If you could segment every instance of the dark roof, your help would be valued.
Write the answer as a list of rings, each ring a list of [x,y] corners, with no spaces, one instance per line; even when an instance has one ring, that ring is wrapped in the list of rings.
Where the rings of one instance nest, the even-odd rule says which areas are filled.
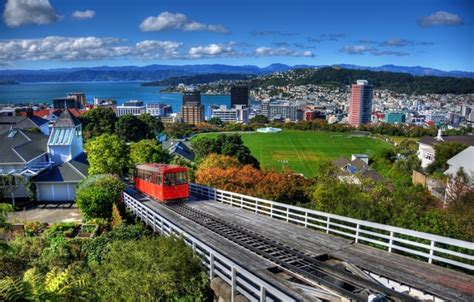
[[[0,163],[6,164],[9,163],[25,163],[47,152],[47,144],[48,136],[41,133],[35,133],[18,129],[9,131],[0,135]]]
[[[367,169],[369,170],[365,170],[359,174],[365,178],[369,178],[377,182],[379,181],[383,181],[384,179],[382,175],[381,175],[376,171],[372,169]]]
[[[344,157],[340,157],[332,161],[332,163],[335,167],[339,168],[343,168],[344,167],[351,162],[346,158]]]
[[[427,136],[423,136],[420,140],[419,143],[421,143],[432,146],[444,142],[453,142],[462,143],[470,146],[474,146],[474,135],[466,135],[464,136],[442,136],[442,141],[437,140],[436,137]]]
[[[183,142],[178,142],[169,148],[168,150],[171,155],[176,155],[181,157],[187,160],[192,161],[195,159],[195,155],[193,151]]]
[[[26,117],[24,116],[0,116],[0,134],[8,131],[11,129],[22,129],[37,128],[42,125],[49,122],[47,120],[37,116]]]
[[[367,163],[362,160],[358,158],[356,158],[350,162],[352,166],[356,167],[357,170],[360,171],[368,168],[369,167]]]
[[[68,110],[70,109],[67,109],[63,111],[54,124],[53,127],[74,127],[81,124],[81,122]]]
[[[33,178],[33,182],[79,182],[83,180],[87,176],[88,164],[85,153],[82,153],[72,160],[68,162],[63,163],[51,169],[47,169],[38,175]]]

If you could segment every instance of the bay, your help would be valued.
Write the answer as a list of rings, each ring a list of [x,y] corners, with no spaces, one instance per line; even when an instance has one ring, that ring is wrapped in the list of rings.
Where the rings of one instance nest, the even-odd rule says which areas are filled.
[[[115,99],[119,105],[128,100],[140,100],[146,103],[164,103],[172,106],[173,112],[179,112],[182,104],[182,95],[174,93],[161,93],[160,90],[164,87],[152,86],[141,86],[139,82],[62,82],[54,83],[50,82],[44,83],[22,83],[18,85],[0,85],[0,104],[51,103],[52,99],[65,96],[70,92],[84,92],[89,103],[92,103],[94,97]],[[230,96],[226,95],[202,95],[201,99],[205,109],[208,110],[209,105],[230,105]]]

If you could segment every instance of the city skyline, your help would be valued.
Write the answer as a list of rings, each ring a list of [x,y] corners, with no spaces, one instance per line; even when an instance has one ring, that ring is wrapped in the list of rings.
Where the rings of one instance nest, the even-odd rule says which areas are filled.
[[[316,3],[277,1],[231,1],[224,3],[213,1],[165,1],[158,3],[147,1],[135,1],[132,10],[128,1],[107,1],[101,1],[7,0],[3,8],[0,45],[0,69],[33,69],[73,67],[167,64],[179,65],[194,64],[217,64],[266,66],[274,63],[320,65],[345,63],[367,66],[377,66],[388,64],[407,66],[422,66],[446,70],[474,71],[472,14],[474,6],[473,1],[386,1],[382,4],[377,1],[320,1]]]

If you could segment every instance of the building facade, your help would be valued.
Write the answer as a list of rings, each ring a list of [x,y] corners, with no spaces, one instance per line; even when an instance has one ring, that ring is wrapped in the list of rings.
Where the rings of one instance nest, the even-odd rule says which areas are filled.
[[[67,109],[65,108],[72,109],[79,109],[81,108],[81,104],[78,102],[76,98],[66,97],[62,97],[64,98],[57,98],[53,99],[53,108],[56,109]]]
[[[262,114],[266,116],[270,120],[284,120],[297,121],[303,119],[303,112],[301,109],[301,104],[295,103],[285,100],[276,100],[272,101],[267,101],[262,103]]]
[[[351,126],[357,126],[362,124],[366,124],[371,122],[372,101],[373,91],[373,87],[365,80],[358,80],[357,83],[352,85],[352,91],[350,103],[349,108],[349,117],[348,121]]]
[[[137,116],[138,116],[145,113],[146,111],[146,107],[142,101],[135,100],[131,100],[126,102],[122,105],[116,107],[116,115],[119,117],[124,115],[131,114]]]
[[[233,86],[232,86],[230,91],[231,99],[231,107],[233,107],[236,105],[242,105],[248,107],[249,107],[249,91],[248,86],[239,85],[235,85]]]
[[[217,108],[212,109],[211,112],[211,117],[214,118],[219,118],[221,121],[226,122],[236,122],[247,123],[249,118],[249,108],[244,105],[236,105],[232,108],[227,108],[227,106],[226,105],[222,105]]]
[[[405,113],[396,111],[392,111],[394,112],[389,112],[385,113],[384,121],[389,124],[396,124],[405,123],[406,119],[406,117]]]
[[[184,91],[183,98],[183,104],[181,110],[181,114],[183,122],[191,124],[196,124],[204,122],[204,108],[201,102],[201,97],[200,93],[197,89],[193,87],[189,87]]]
[[[169,105],[161,103],[149,103],[151,104],[146,104],[146,113],[152,115],[150,116],[159,117],[164,117],[169,116],[172,112],[172,107]]]

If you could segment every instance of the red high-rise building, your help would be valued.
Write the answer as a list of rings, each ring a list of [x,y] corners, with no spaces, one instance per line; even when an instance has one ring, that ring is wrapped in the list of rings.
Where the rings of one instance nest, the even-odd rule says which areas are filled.
[[[373,87],[365,80],[358,80],[357,83],[352,85],[352,92],[351,99],[349,107],[349,124],[352,126],[357,126],[362,124],[366,124],[371,122],[371,115],[372,101]]]

